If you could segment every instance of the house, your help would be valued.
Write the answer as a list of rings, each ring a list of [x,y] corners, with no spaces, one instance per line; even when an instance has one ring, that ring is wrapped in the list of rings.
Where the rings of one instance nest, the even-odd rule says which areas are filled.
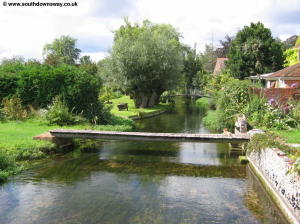
[[[272,73],[254,76],[249,77],[249,79],[254,81],[261,80],[265,88],[262,88],[259,92],[269,99],[274,99],[280,102],[285,102],[290,99],[300,99],[300,62],[296,64]],[[258,93],[257,90],[254,92]]]
[[[217,58],[217,59],[214,70],[213,74],[217,74],[221,72],[226,66],[225,61],[229,60],[227,59],[229,58]]]
[[[251,76],[247,79],[254,80],[261,80],[266,88],[294,88],[300,86],[300,62],[296,64],[280,70],[276,72],[265,74],[255,76]]]

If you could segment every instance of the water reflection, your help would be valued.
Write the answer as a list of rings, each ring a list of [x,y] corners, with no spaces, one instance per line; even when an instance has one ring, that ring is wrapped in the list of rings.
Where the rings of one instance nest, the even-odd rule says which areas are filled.
[[[112,224],[171,223],[265,223],[283,223],[281,216],[269,211],[275,211],[273,205],[269,203],[264,193],[260,194],[243,166],[238,163],[237,154],[232,154],[226,144],[187,142],[152,142],[122,141],[97,141],[98,150],[91,153],[85,153],[73,152],[42,163],[14,178],[9,182],[0,187],[0,223],[10,224],[49,223],[108,223]],[[201,123],[201,114],[191,101],[181,99],[177,102],[175,112],[137,122],[138,131],[208,133]]]

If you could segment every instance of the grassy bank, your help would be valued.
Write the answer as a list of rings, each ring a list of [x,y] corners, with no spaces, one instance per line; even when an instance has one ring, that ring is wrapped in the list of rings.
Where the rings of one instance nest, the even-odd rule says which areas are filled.
[[[292,130],[278,130],[274,131],[276,134],[284,138],[285,140],[286,138],[287,143],[295,143],[300,144],[300,131],[299,129],[296,129]]]
[[[208,98],[202,97],[204,98],[200,98],[196,100],[196,103],[197,107],[201,109],[201,111],[206,112],[207,112],[208,108],[209,110],[209,105],[210,103]]]
[[[111,100],[113,108],[112,107],[111,113],[117,116],[123,117],[127,118],[133,116],[141,116],[156,112],[168,110],[169,109],[169,105],[167,104],[160,104],[154,107],[150,108],[136,108],[134,104],[134,101],[128,96],[122,96],[122,97],[115,99]],[[128,112],[127,110],[119,111],[118,107],[116,106],[119,104],[124,104],[122,103],[127,103],[128,105]]]
[[[90,129],[95,130],[118,131],[129,131],[133,130],[133,121],[117,118],[120,119],[116,121],[117,125],[100,125],[92,126],[88,123],[79,125],[62,126],[54,125],[48,125],[47,121],[43,119],[38,119],[36,118],[23,121],[14,121],[0,122],[0,182],[6,179],[10,175],[11,175],[23,169],[19,166],[18,161],[39,159],[47,157],[47,155],[55,153],[57,149],[52,143],[45,141],[40,141],[31,139],[35,136],[50,130],[61,128],[66,129]]]

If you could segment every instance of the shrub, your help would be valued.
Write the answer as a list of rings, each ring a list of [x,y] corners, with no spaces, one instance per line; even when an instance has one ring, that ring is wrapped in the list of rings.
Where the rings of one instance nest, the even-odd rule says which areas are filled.
[[[263,149],[270,148],[277,148],[287,153],[290,153],[292,150],[292,148],[286,145],[284,141],[279,137],[273,133],[267,132],[269,133],[261,134],[255,134],[247,144],[246,148],[247,152],[265,150]]]
[[[98,99],[101,86],[101,81],[99,78],[80,69],[75,66],[63,65],[59,65],[55,67],[36,63],[26,63],[28,64],[8,65],[0,65],[0,98],[1,102],[4,97],[8,97],[16,94],[21,100],[24,105],[30,104],[35,108],[46,108],[52,101],[55,96],[60,95],[68,107],[72,109],[73,113],[77,114],[81,114],[90,120],[94,119],[97,115],[97,122],[102,123],[102,106]],[[96,109],[98,113],[94,113]],[[94,112],[90,113],[91,109]]]
[[[2,104],[3,104],[3,108],[2,111],[5,117],[10,120],[22,120],[26,118],[27,117],[27,113],[25,109],[22,105],[21,99],[16,96],[14,96],[10,98],[4,98]]]
[[[58,96],[54,98],[52,105],[49,106],[49,109],[46,115],[46,119],[48,120],[49,124],[56,124],[61,126],[66,125],[70,125],[75,123],[75,119],[71,112],[70,113],[68,108],[65,103],[61,100],[59,96]]]
[[[205,126],[209,129],[213,131],[220,132],[224,127],[220,122],[220,116],[218,112],[219,111],[215,111],[209,110],[211,111],[208,111],[207,115],[203,118],[203,122]]]

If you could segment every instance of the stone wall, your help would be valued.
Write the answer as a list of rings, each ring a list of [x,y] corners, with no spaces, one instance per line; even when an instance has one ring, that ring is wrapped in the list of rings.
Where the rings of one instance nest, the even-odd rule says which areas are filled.
[[[294,217],[297,221],[293,223],[300,223],[300,176],[294,172],[290,172],[292,167],[291,160],[287,157],[283,155],[284,153],[277,149],[268,149],[270,148],[257,152],[251,152],[248,156],[250,163],[256,167],[267,181],[270,186],[272,187],[276,194],[278,196],[289,211]]]

